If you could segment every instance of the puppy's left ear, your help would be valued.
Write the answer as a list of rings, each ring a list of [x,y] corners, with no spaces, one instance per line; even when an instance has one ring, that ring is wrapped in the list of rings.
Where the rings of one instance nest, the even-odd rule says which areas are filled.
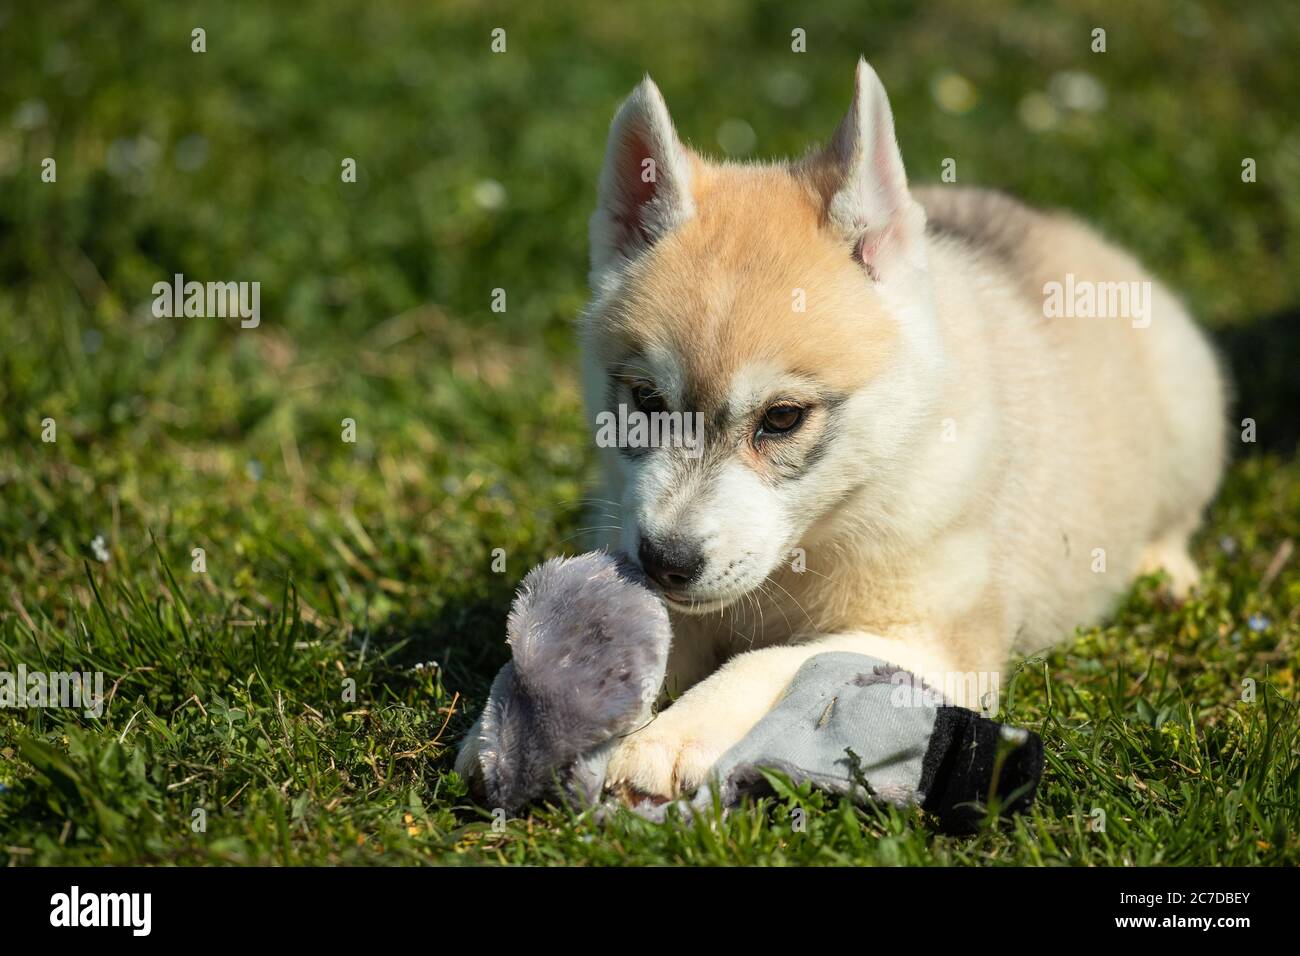
[[[925,217],[922,207],[911,198],[901,155],[896,139],[891,109],[883,84],[865,59],[858,60],[852,104],[826,149],[814,162],[816,180],[824,199],[827,224],[853,244],[853,253],[875,280],[887,279],[896,266],[907,264],[913,269],[925,269],[924,235]]]

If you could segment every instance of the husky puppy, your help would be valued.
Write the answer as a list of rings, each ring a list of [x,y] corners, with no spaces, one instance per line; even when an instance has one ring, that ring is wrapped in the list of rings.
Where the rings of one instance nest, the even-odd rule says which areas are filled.
[[[685,415],[700,423],[698,442],[601,448],[603,481],[598,507],[620,526],[604,543],[634,558],[662,591],[675,627],[667,687],[675,702],[622,744],[609,767],[611,784],[659,798],[689,792],[778,700],[805,659],[828,650],[861,652],[921,674],[959,703],[976,708],[1011,656],[1036,651],[1104,618],[1138,574],[1164,568],[1179,594],[1197,581],[1187,542],[1221,479],[1226,443],[1225,387],[1214,355],[1177,299],[1127,254],[1069,216],[1033,210],[999,194],[954,186],[909,190],[885,90],[871,66],[860,61],[850,108],[827,146],[795,162],[764,165],[711,162],[681,144],[658,88],[647,76],[614,117],[590,230],[591,300],[581,323],[584,388],[593,427],[610,414]]]

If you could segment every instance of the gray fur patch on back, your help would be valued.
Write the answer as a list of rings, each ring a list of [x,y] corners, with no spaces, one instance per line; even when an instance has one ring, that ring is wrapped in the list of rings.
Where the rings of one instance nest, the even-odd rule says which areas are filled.
[[[958,242],[968,251],[984,259],[1004,273],[1016,287],[1024,290],[1028,275],[1036,272],[1041,253],[1034,237],[1044,223],[1044,215],[1003,193],[988,189],[952,186],[926,186],[913,190],[913,196],[925,209],[927,220],[926,231],[930,237]],[[1040,298],[1042,290],[1029,290]]]

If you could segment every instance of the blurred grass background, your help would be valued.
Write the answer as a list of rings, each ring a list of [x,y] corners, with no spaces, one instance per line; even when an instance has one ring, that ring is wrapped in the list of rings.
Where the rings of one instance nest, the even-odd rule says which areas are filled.
[[[1300,15],[1295,4],[930,3],[774,2],[497,4],[465,1],[271,4],[0,2],[0,663],[93,664],[118,686],[102,723],[60,713],[0,711],[0,853],[14,861],[370,862],[387,859],[974,862],[1295,861],[1300,804],[1293,705],[1299,583],[1294,558],[1268,573],[1300,526],[1300,477],[1293,457],[1300,266],[1300,130],[1294,108]],[[818,845],[795,851],[775,837],[662,835],[637,827],[592,842],[558,822],[551,837],[482,828],[460,798],[447,753],[503,654],[502,620],[514,584],[533,563],[572,546],[590,459],[577,390],[572,324],[585,299],[586,231],[608,120],[645,71],[661,85],[682,136],[704,152],[750,160],[796,155],[829,134],[846,108],[857,55],[867,55],[889,88],[912,181],[937,181],[943,160],[955,158],[958,181],[1001,187],[1033,203],[1070,208],[1142,256],[1221,337],[1264,448],[1246,447],[1199,554],[1210,570],[1204,602],[1171,609],[1149,581],[1129,618],[1026,672],[1016,718],[1043,731],[1058,757],[1034,822],[952,846],[901,815],[836,809]],[[189,279],[261,282],[261,327],[214,319],[153,319],[152,284],[181,272]],[[1243,676],[1267,671],[1289,736],[1264,748],[1259,709],[1231,717]],[[1128,809],[1129,842],[1087,833],[1082,781]],[[211,834],[193,834],[189,813],[213,807]],[[357,703],[338,700],[343,676],[359,681]],[[340,442],[341,419],[357,421],[357,444]],[[189,571],[194,547],[206,549],[208,573]],[[491,53],[491,30],[506,29],[506,53]],[[490,572],[493,548],[506,549],[506,573]],[[1207,809],[1188,824],[1179,810],[1189,799]],[[57,422],[58,442],[40,442],[43,419]],[[44,158],[57,161],[57,183],[40,181]],[[506,289],[507,312],[489,310],[494,288]],[[791,52],[793,29],[806,30],[807,53]],[[339,180],[347,157],[357,161],[357,182]],[[191,52],[196,27],[206,30],[206,53]],[[1106,30],[1106,53],[1091,52],[1096,27]],[[1246,157],[1256,160],[1257,182],[1241,181]]]

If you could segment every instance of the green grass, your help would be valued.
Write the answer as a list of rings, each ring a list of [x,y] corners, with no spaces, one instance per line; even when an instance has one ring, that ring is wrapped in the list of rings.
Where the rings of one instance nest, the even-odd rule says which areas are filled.
[[[846,863],[1295,864],[1300,862],[1300,555],[1280,561],[1300,534],[1300,464],[1294,454],[1297,305],[1300,294],[1300,138],[1291,107],[1300,22],[1295,11],[1185,4],[937,4],[915,14],[904,4],[670,3],[650,14],[593,2],[505,7],[466,3],[301,4],[293,16],[231,5],[69,2],[0,13],[0,668],[103,671],[113,696],[101,721],[67,710],[0,710],[0,861],[14,863]],[[572,548],[592,459],[581,419],[571,325],[584,300],[585,232],[606,125],[618,101],[646,69],[661,83],[684,137],[713,153],[720,124],[741,117],[754,129],[757,158],[794,154],[830,132],[845,106],[857,53],[867,53],[890,89],[912,178],[937,179],[943,158],[956,157],[959,181],[1001,186],[1033,202],[1072,208],[1139,253],[1227,343],[1241,389],[1240,414],[1259,420],[1260,444],[1244,447],[1195,550],[1206,577],[1195,600],[1174,607],[1154,579],[1140,582],[1110,623],[1015,672],[1002,717],[1043,734],[1049,762],[1034,813],[961,840],[933,835],[920,814],[855,807],[803,791],[718,821],[658,827],[627,816],[601,826],[549,809],[494,829],[450,771],[452,752],[504,656],[503,621],[515,583],[539,559]],[[173,275],[262,282],[261,328],[214,319],[150,320],[151,286]],[[1051,106],[1070,72],[1087,72],[1106,92],[1100,110]],[[969,111],[945,112],[932,90],[951,71],[974,87]],[[488,53],[488,32],[507,27],[508,53]],[[1089,52],[1092,27],[1107,28],[1108,53]],[[808,30],[808,54],[789,52],[792,28]],[[340,160],[357,159],[358,183],[339,183]],[[483,203],[485,180],[504,186],[504,203]],[[208,53],[189,52],[193,27],[206,28]],[[1258,182],[1241,183],[1241,158],[1257,159]],[[57,158],[57,183],[39,181],[44,157]],[[357,443],[340,441],[341,419],[357,421]],[[509,294],[504,315],[488,308],[496,287]],[[57,443],[41,442],[42,419],[57,421]],[[490,572],[494,548],[506,549],[506,573]],[[202,547],[208,570],[191,571],[191,550]],[[805,830],[790,827],[794,807],[808,811]]]

